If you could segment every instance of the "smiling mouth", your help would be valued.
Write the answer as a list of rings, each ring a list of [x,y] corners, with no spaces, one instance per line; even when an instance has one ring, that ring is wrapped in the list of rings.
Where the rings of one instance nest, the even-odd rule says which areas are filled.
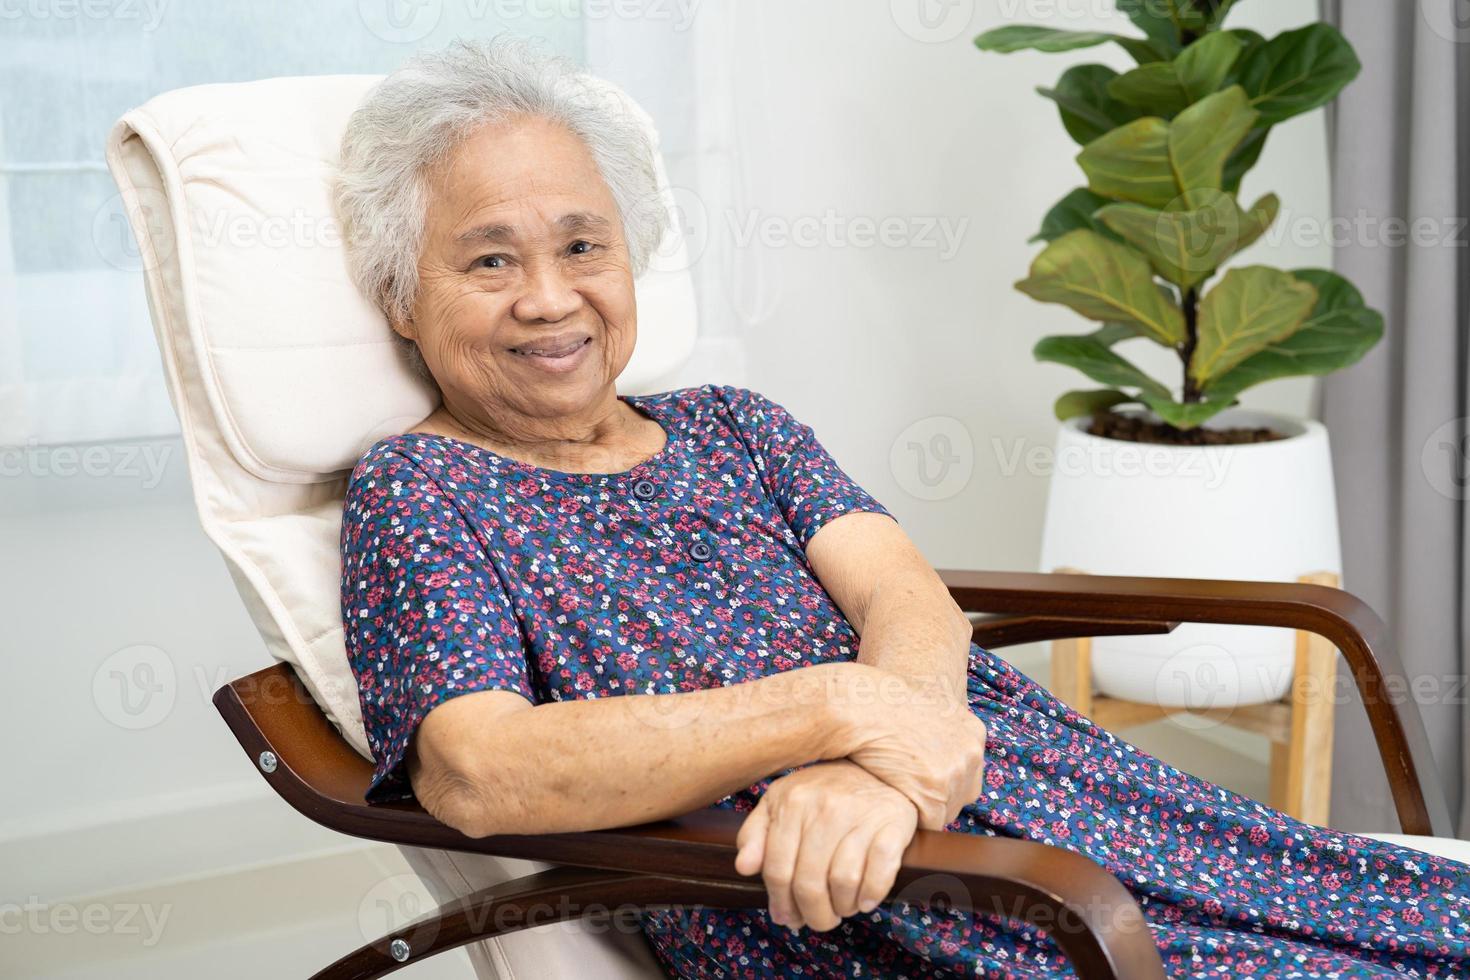
[[[511,352],[521,356],[545,358],[555,360],[569,357],[591,342],[592,338],[588,336],[568,343],[559,344],[554,342],[550,344],[541,343],[509,348]]]

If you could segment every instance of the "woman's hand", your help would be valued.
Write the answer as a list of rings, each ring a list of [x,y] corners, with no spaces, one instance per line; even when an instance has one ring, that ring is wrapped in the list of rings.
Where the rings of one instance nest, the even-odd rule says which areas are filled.
[[[762,874],[769,896],[771,920],[794,930],[805,925],[818,932],[833,929],[846,916],[875,909],[892,887],[904,852],[916,829],[917,811],[903,794],[852,763],[839,760],[811,765],[773,781],[738,831],[736,868],[742,875]]]
[[[842,693],[851,702],[846,713],[853,730],[846,740],[846,757],[907,797],[917,809],[921,829],[941,830],[958,816],[961,809],[981,796],[986,731],[983,723],[970,711],[963,695],[938,682],[925,682],[873,667],[862,685]]]

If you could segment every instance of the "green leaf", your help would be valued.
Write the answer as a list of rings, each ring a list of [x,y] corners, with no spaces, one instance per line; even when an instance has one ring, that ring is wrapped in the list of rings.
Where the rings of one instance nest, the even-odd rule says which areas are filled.
[[[1241,51],[1244,42],[1228,34],[1211,34],[1188,46],[1173,62],[1146,64],[1112,80],[1108,85],[1108,92],[1115,100],[1165,118],[1172,118],[1193,103],[1219,90]]]
[[[1257,124],[1248,134],[1227,160],[1224,170],[1222,188],[1232,193],[1238,192],[1244,176],[1258,161],[1266,143],[1271,127]]]
[[[1280,202],[1276,194],[1267,194],[1255,203],[1249,211],[1242,214],[1240,234],[1240,239],[1235,251],[1239,252],[1253,244],[1265,233],[1274,222],[1279,212]]]
[[[1204,296],[1199,305],[1198,340],[1188,368],[1190,376],[1201,390],[1252,355],[1287,338],[1302,325],[1317,303],[1317,289],[1309,282],[1263,265],[1231,269],[1219,283]]]
[[[1108,91],[1109,82],[1119,77],[1114,70],[1103,65],[1085,64],[1072,67],[1063,74],[1054,89],[1038,88],[1039,93],[1057,103],[1063,124],[1069,134],[1080,145],[1085,145],[1110,131],[1139,117],[1140,111],[1113,98]]]
[[[1105,346],[1110,347],[1123,340],[1146,335],[1130,324],[1119,322],[1107,322],[1100,328],[1087,336]]]
[[[1189,105],[1191,100],[1181,83],[1173,65],[1167,61],[1140,66],[1114,79],[1108,86],[1108,93],[1117,101],[1161,117],[1172,118]]]
[[[1152,37],[1171,42],[1177,47],[1184,33],[1199,34],[1215,30],[1222,23],[1234,0],[1118,0],[1117,8],[1127,13],[1133,22]]]
[[[1173,6],[1168,0],[1117,0],[1117,8],[1128,15],[1131,21],[1151,39],[1167,47],[1170,52],[1177,52],[1180,46],[1178,26],[1172,15]]]
[[[1180,195],[1170,160],[1170,125],[1158,117],[1145,117],[1114,130],[1084,147],[1076,159],[1089,179],[1089,186],[1094,192],[1110,198],[1140,203],[1162,208]]]
[[[1317,301],[1307,320],[1288,337],[1263,349],[1213,381],[1205,391],[1208,398],[1232,397],[1242,390],[1262,382],[1288,376],[1328,374],[1356,363],[1381,339],[1384,329],[1383,314],[1366,306],[1361,295],[1352,284],[1340,276],[1327,270],[1308,269],[1293,271],[1296,279],[1312,284],[1317,290]]]
[[[1231,398],[1198,402],[1180,403],[1171,398],[1147,394],[1142,394],[1141,399],[1145,405],[1164,421],[1177,428],[1184,429],[1194,428],[1235,403]]]
[[[1125,49],[1139,65],[1163,61],[1169,61],[1173,56],[1177,48],[1168,44],[1150,39],[1143,39],[1119,35],[1114,38],[1115,42]]]
[[[1168,153],[1178,187],[1184,191],[1222,188],[1224,164],[1255,124],[1258,113],[1250,107],[1245,91],[1238,85],[1200,100],[1180,114],[1168,129]]]
[[[1186,98],[1186,104],[1190,104],[1218,91],[1222,86],[1245,46],[1245,42],[1229,33],[1215,33],[1207,35],[1187,47],[1173,62],[1173,71]]]
[[[1050,336],[1042,339],[1034,346],[1033,353],[1037,360],[1062,364],[1077,369],[1093,380],[1107,385],[1129,387],[1168,397],[1168,390],[1137,367],[1090,336]]]
[[[1095,211],[1111,202],[1086,188],[1077,188],[1052,207],[1044,218],[1039,232],[1031,238],[1031,242],[1042,241],[1051,242],[1070,231],[1080,228],[1087,228],[1113,239],[1118,238],[1112,231],[1094,218]]]
[[[1113,204],[1098,210],[1096,218],[1149,258],[1157,271],[1167,280],[1186,289],[1194,287],[1214,272],[1222,262],[1241,247],[1243,216],[1233,197],[1218,191],[1199,191],[1191,193],[1181,209],[1157,210],[1134,204]]]
[[[1172,51],[1149,40],[1102,32],[1074,32],[1029,25],[1011,25],[986,32],[973,39],[977,49],[1005,54],[1025,50],[1034,50],[1047,53],[1056,53],[1091,47],[1110,42],[1119,44],[1140,64],[1170,59]]]
[[[1116,405],[1137,402],[1137,398],[1115,389],[1103,389],[1099,390],[1075,390],[1066,392],[1057,399],[1054,405],[1054,416],[1060,421],[1079,416],[1089,416],[1107,411]]]
[[[1077,229],[1057,239],[1035,258],[1028,278],[1017,283],[1018,289],[1040,301],[1065,304],[1084,316],[1103,322],[1122,322],[1137,327],[1140,331],[1168,347],[1182,343],[1186,332],[1182,312],[1157,287],[1148,260],[1138,252],[1087,229]]]
[[[1243,48],[1242,55],[1254,48],[1266,44],[1266,37],[1251,29],[1238,28],[1220,32],[1234,37],[1242,43]],[[1231,74],[1234,82],[1234,77],[1238,72],[1242,59],[1238,59]]]
[[[1209,25],[1209,30],[1219,30],[1234,5],[1237,0],[1221,0],[1214,13]],[[1234,33],[1252,34],[1256,32],[1246,30],[1234,31]]]
[[[1011,53],[1024,50],[1034,50],[1047,53],[1057,53],[1096,46],[1121,39],[1119,35],[1103,32],[1090,32],[1068,31],[1029,25],[1010,25],[988,31],[976,37],[974,43],[981,50],[999,53]]]
[[[1324,23],[1315,23],[1297,30],[1286,32],[1246,52],[1239,63],[1238,77],[1264,124],[1273,125],[1326,104],[1359,74],[1361,65],[1351,45],[1336,28]]]
[[[1232,195],[1209,189],[1187,192],[1171,208],[1161,211],[1133,204],[1112,204],[1100,208],[1091,216],[1127,243],[1147,255],[1161,276],[1184,289],[1192,288],[1214,273],[1226,259],[1252,245],[1270,227],[1279,212],[1279,199],[1271,193],[1261,199],[1248,211],[1242,211]]]

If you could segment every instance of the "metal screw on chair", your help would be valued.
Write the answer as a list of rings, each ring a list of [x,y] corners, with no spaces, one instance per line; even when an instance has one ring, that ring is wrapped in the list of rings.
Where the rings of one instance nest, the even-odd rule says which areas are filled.
[[[263,772],[268,774],[274,772],[277,767],[278,759],[274,752],[266,750],[260,753],[258,760],[259,766]]]
[[[395,961],[400,962],[404,962],[408,960],[411,954],[411,950],[408,942],[400,938],[392,940],[389,948],[390,954]]]

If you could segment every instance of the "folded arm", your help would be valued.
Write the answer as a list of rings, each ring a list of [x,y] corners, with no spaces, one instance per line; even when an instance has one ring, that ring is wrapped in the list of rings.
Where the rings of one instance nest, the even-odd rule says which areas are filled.
[[[922,685],[937,684],[942,691],[963,701],[972,626],[942,581],[899,525],[886,515],[854,511],[834,519],[815,532],[805,551],[818,579],[860,636],[859,662],[898,673]]]
[[[517,693],[500,690],[463,694],[430,710],[412,741],[407,763],[415,795],[431,815],[471,836],[585,831],[663,819],[701,808],[776,772],[813,761],[842,758],[856,747],[856,733],[866,726],[855,717],[866,698],[855,692],[873,679],[867,667],[846,663],[815,666],[769,676],[745,684],[666,695],[638,695],[532,704]]]

